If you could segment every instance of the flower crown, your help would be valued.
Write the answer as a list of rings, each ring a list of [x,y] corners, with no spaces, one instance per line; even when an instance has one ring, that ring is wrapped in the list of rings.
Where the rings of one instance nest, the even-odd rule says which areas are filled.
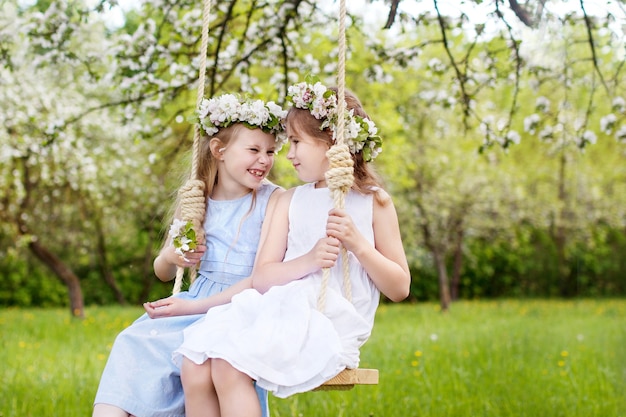
[[[272,101],[253,100],[231,94],[226,94],[210,99],[202,99],[198,111],[199,123],[208,136],[212,136],[221,128],[228,127],[235,123],[241,123],[250,129],[259,128],[266,133],[275,135],[278,148],[280,149],[287,139],[284,129],[284,122],[287,112]]]
[[[327,88],[318,81],[314,80],[313,84],[306,82],[299,83],[289,87],[287,97],[296,108],[309,110],[312,116],[319,120],[323,120],[320,130],[330,128],[333,133],[332,139],[336,142],[336,135],[338,116],[337,96],[335,92]],[[377,157],[382,150],[382,139],[377,133],[377,128],[374,122],[369,119],[354,115],[354,110],[345,111],[344,120],[345,124],[344,131],[344,136],[352,154],[362,153],[364,161],[369,162]]]

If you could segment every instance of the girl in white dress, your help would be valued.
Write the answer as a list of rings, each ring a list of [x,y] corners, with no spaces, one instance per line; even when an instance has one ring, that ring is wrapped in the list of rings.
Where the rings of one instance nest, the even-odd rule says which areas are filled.
[[[280,397],[311,390],[345,369],[358,367],[359,349],[370,335],[381,292],[392,301],[402,301],[409,294],[410,274],[402,244],[396,211],[389,195],[380,188],[379,182],[367,165],[380,151],[381,142],[374,125],[368,118],[356,97],[347,92],[346,128],[354,164],[354,184],[346,195],[344,209],[333,208],[333,199],[324,179],[330,163],[326,154],[333,143],[337,109],[336,92],[319,84],[301,83],[289,88],[293,106],[287,115],[286,126],[290,147],[287,157],[293,164],[300,180],[307,183],[281,194],[270,220],[268,237],[261,243],[251,279],[252,287],[234,296],[230,303],[209,309],[204,318],[185,330],[183,344],[173,353],[174,361],[181,364],[187,417],[204,416],[261,416],[261,411],[252,382]],[[352,293],[350,302],[342,293],[343,276],[340,253],[340,245],[348,251]],[[319,311],[317,306],[324,268],[331,268],[323,311]],[[206,386],[206,374],[211,376],[211,386]]]

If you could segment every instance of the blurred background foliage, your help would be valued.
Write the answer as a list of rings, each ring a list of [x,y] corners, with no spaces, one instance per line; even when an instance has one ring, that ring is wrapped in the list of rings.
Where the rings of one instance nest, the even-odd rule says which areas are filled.
[[[570,11],[564,2],[539,1],[526,4],[471,1],[445,10],[406,0],[349,2],[347,82],[378,126],[385,148],[374,163],[395,201],[412,275],[411,300],[440,300],[443,309],[454,299],[514,297],[602,297],[626,295],[626,170],[625,14],[623,1],[609,2],[590,16],[582,3]],[[0,1],[0,105],[3,122],[0,137],[0,306],[69,306],[73,314],[80,315],[84,304],[135,304],[169,295],[172,284],[159,282],[152,272],[152,261],[162,241],[174,195],[188,173],[193,127],[188,121],[194,113],[201,17],[199,2],[167,0],[144,1],[127,10],[124,21],[113,25],[107,16],[121,8],[113,1],[67,3],[53,0],[29,3]],[[337,54],[335,2],[293,1],[224,1],[212,7],[206,95],[237,91],[283,104],[286,86],[313,74],[334,85]],[[283,150],[277,158],[270,179],[286,188],[299,184]]]

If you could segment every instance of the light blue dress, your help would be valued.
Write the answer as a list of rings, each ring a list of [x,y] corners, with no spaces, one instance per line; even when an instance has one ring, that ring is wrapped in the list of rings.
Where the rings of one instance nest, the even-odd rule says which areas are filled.
[[[183,343],[183,330],[205,315],[198,315],[151,319],[145,313],[117,336],[101,378],[94,404],[101,403],[114,405],[137,417],[184,417],[184,398],[179,369],[172,360],[172,352]],[[176,296],[186,299],[204,298],[222,291],[240,280],[249,276],[252,270],[268,200],[277,185],[268,183],[261,186],[257,192],[256,202],[251,211],[252,193],[239,199],[226,201],[209,200],[205,225],[207,250],[204,256],[196,279],[188,291],[182,292]],[[269,416],[267,405],[267,391],[257,388],[264,416]]]

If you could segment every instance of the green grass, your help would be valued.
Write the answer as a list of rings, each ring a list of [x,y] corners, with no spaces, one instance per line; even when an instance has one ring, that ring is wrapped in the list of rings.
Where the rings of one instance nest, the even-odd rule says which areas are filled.
[[[270,398],[272,416],[385,416],[472,417],[476,416],[513,417],[626,417],[626,300],[530,301],[505,301],[456,302],[449,313],[442,315],[434,303],[410,305],[381,305],[373,335],[362,350],[361,366],[380,369],[380,383],[375,386],[358,386],[349,391],[326,391],[305,393],[286,399]],[[67,310],[0,309],[0,326],[2,337],[0,344],[0,416],[41,417],[61,416],[65,417],[88,416],[102,370],[115,335],[141,313],[141,308],[89,308],[83,321],[70,319]]]

